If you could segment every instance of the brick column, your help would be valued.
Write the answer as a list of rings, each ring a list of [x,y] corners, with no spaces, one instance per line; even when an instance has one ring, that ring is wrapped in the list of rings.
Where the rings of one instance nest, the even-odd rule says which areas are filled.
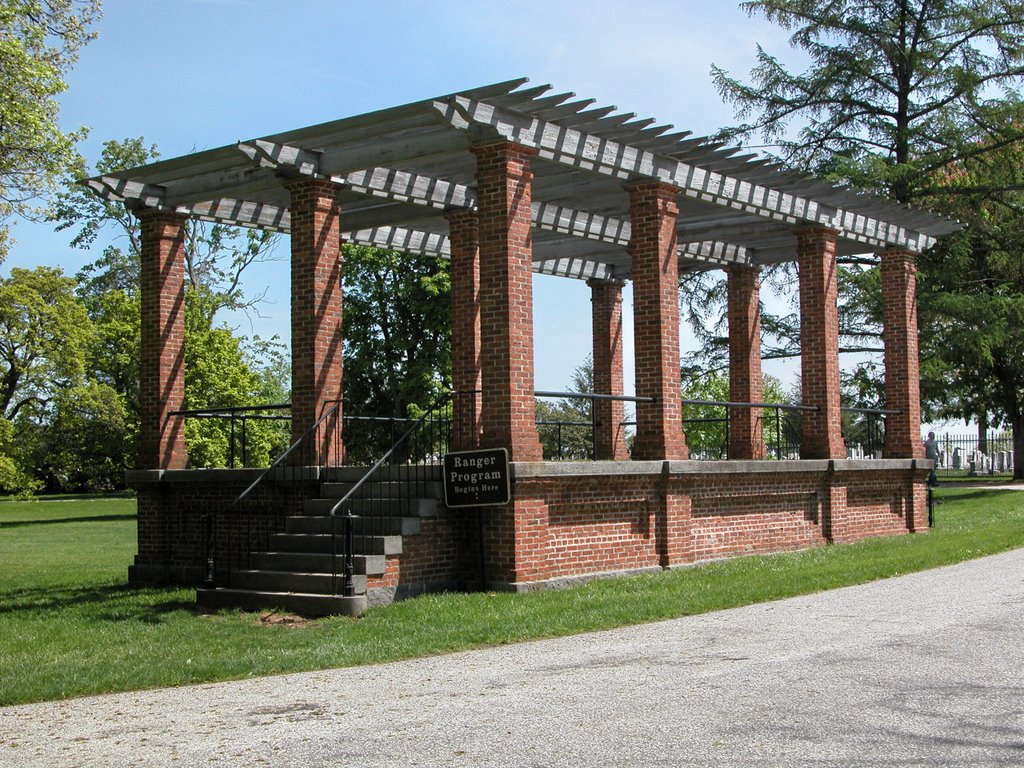
[[[924,449],[919,434],[921,418],[920,409],[920,384],[918,346],[915,255],[907,250],[893,249],[880,252],[885,374],[886,406],[901,413],[887,416],[883,455],[887,458],[924,458]]]
[[[660,566],[664,568],[669,568],[692,563],[695,559],[692,512],[692,499],[678,481],[663,477],[660,482],[659,495],[661,500],[657,528],[657,546]]]
[[[478,220],[475,212],[463,209],[446,213],[445,218],[449,221],[451,298],[451,345],[453,385],[457,394],[453,406],[453,444],[458,451],[479,447],[482,427],[480,391],[482,387],[481,359],[480,290],[480,261]]]
[[[292,357],[292,440],[297,440],[336,401],[342,398],[343,350],[342,323],[342,259],[340,237],[340,205],[337,198],[340,187],[326,180],[295,179],[284,183],[290,195],[291,233],[291,335]],[[341,456],[341,407],[324,425],[312,452],[305,452],[295,460],[321,464],[339,463]]]
[[[623,391],[622,294],[623,283],[619,281],[591,279],[587,282],[591,289],[592,299],[593,388],[595,393],[621,396]],[[628,460],[629,454],[625,439],[623,400],[595,400],[593,404],[596,426],[594,438],[595,458],[599,460]]]
[[[728,305],[730,400],[734,402],[762,402],[762,388],[759,288],[760,269],[746,266],[734,266],[726,269],[728,281]],[[765,448],[762,435],[763,416],[760,408],[731,408],[730,413],[730,459],[765,459]]]
[[[845,447],[842,436],[838,346],[838,317],[837,300],[838,286],[836,256],[836,231],[828,228],[809,227],[796,230],[798,256],[801,332],[802,397],[805,405],[818,407],[818,412],[803,412],[803,434],[800,458],[807,459],[845,458]]]
[[[483,447],[507,447],[511,461],[542,461],[542,451],[536,427],[534,383],[531,204],[532,174],[530,167],[531,150],[504,140],[472,147],[477,159],[477,188],[480,253],[480,314],[482,335],[487,341],[481,346]]]
[[[654,403],[637,403],[637,427],[632,456],[641,460],[682,460],[689,458],[682,427],[678,297],[678,261],[676,240],[677,188],[658,182],[644,182],[627,186],[630,197],[631,242],[630,247],[634,288],[634,316],[636,396],[656,398]]]
[[[171,417],[170,413],[185,408],[184,336],[185,332],[185,280],[184,253],[187,217],[168,212],[143,209],[136,212],[141,224],[141,343],[139,397],[140,419],[140,442],[137,466],[143,469],[182,469],[188,465],[184,417]]]

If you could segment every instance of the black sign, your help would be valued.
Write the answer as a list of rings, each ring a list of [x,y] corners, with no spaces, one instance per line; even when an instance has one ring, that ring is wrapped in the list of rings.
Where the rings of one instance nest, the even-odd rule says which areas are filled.
[[[444,457],[444,484],[445,504],[449,507],[500,505],[508,504],[510,500],[510,487],[507,450],[503,448],[447,453]]]

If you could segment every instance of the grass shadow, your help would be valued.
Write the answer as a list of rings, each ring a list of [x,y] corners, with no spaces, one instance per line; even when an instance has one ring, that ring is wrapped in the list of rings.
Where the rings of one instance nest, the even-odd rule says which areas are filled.
[[[40,525],[86,522],[129,521],[137,520],[137,513],[130,513],[128,514],[115,514],[60,518],[31,520],[24,520],[5,522],[0,522],[0,529]]]
[[[156,598],[163,594],[180,592],[182,588],[155,589],[151,587],[139,588],[124,584],[70,588],[58,587],[18,590],[0,595],[0,616],[60,610],[75,608],[91,614],[96,619],[110,621],[137,621],[150,624],[159,624],[167,614],[183,610],[195,614],[199,613],[194,600],[172,599],[155,602],[147,601],[146,596]]]

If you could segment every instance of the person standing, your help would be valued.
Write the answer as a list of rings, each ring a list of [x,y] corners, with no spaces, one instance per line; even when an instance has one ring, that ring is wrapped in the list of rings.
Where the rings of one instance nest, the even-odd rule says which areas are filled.
[[[929,432],[927,438],[924,442],[925,452],[925,457],[933,462],[933,464],[928,481],[929,487],[937,487],[938,483],[936,471],[939,457],[939,447],[934,432]]]

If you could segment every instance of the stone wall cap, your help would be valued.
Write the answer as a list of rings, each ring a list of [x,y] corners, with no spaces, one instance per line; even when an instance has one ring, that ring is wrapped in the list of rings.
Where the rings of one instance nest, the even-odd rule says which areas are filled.
[[[594,476],[661,475],[665,462],[661,461],[581,461],[579,462],[510,462],[510,475],[517,479],[551,477]]]
[[[129,487],[154,483],[172,483],[177,482],[184,483],[207,482],[250,482],[260,475],[265,469],[252,468],[226,469],[222,468],[201,469],[163,470],[154,469],[130,470],[126,471],[126,481]]]
[[[590,477],[668,474],[672,475],[745,474],[827,472],[831,468],[837,472],[894,471],[926,468],[927,461],[909,459],[853,459],[766,460],[716,460],[628,461],[530,462],[510,462],[510,473],[513,479],[556,477]]]

